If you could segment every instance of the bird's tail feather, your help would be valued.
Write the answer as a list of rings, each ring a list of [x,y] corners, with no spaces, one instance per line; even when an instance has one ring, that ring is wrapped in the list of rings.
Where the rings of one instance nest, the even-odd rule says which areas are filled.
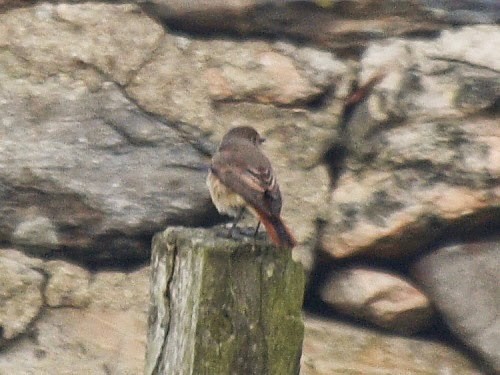
[[[270,217],[263,215],[259,215],[260,219],[266,230],[272,242],[279,247],[290,248],[290,249],[296,246],[297,242],[288,227],[283,222],[280,217]]]

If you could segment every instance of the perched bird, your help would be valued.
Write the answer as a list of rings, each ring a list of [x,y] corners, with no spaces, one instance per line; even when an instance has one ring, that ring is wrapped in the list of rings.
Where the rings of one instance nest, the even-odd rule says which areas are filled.
[[[263,154],[259,147],[265,141],[254,128],[246,126],[231,128],[224,136],[217,151],[213,156],[209,173],[207,179],[207,184],[213,202],[219,212],[236,218],[232,229],[231,234],[246,208],[259,220],[256,230],[256,234],[261,222],[264,226],[272,242],[278,246],[289,248],[293,248],[296,244],[294,237],[282,220],[280,215],[282,206],[282,200],[280,190],[272,169],[269,159]]]

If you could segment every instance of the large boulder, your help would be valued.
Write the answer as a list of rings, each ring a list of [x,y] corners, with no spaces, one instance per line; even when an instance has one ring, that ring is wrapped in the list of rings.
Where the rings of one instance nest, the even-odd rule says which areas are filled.
[[[154,232],[171,223],[200,225],[213,210],[205,184],[206,160],[178,126],[145,113],[130,99],[122,87],[157,46],[163,34],[162,29],[130,6],[93,5],[71,6],[42,4],[32,8],[17,9],[0,15],[0,45],[6,46],[0,54],[2,89],[0,93],[0,201],[0,239],[42,254],[59,254],[89,262],[145,260],[148,256],[150,238]],[[142,40],[135,46],[134,40]]]
[[[490,240],[445,246],[434,251],[416,262],[413,268],[415,277],[425,288],[450,329],[468,346],[476,351],[487,363],[494,373],[500,372],[500,351],[500,287],[499,281],[500,259],[500,240]]]
[[[500,222],[500,191],[497,186],[500,176],[500,128],[496,117],[500,92],[500,53],[493,41],[500,39],[500,28],[493,26],[476,26],[442,34],[440,38],[430,41],[388,40],[371,45],[366,51],[361,62],[363,80],[367,80],[378,72],[384,72],[384,77],[375,87],[371,96],[355,109],[347,125],[344,141],[349,152],[342,173],[333,192],[326,225],[322,229],[321,245],[325,251],[336,257],[346,257],[358,254],[368,254],[378,257],[399,257],[409,255],[423,248],[441,236],[459,238],[466,227],[468,231],[481,230],[485,222]]]

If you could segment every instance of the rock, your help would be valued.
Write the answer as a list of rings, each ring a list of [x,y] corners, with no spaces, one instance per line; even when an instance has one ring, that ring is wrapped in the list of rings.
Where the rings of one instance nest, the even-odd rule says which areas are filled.
[[[498,350],[500,346],[500,288],[498,280],[498,272],[500,268],[500,241],[494,240],[445,246],[436,250],[417,261],[413,268],[415,277],[426,288],[438,310],[442,313],[444,321],[459,338],[468,346],[475,350],[486,362],[495,374],[500,371],[500,354]]]
[[[7,11],[0,15],[0,70],[3,91],[0,95],[0,151],[2,187],[0,194],[3,209],[0,222],[0,238],[39,254],[62,255],[75,259],[96,263],[147,259],[148,237],[169,224],[198,225],[220,220],[210,202],[204,181],[207,156],[230,126],[255,125],[268,139],[265,150],[273,161],[284,196],[284,217],[301,242],[314,233],[313,221],[328,189],[326,172],[319,168],[303,170],[316,160],[321,146],[335,134],[335,120],[354,77],[352,64],[341,61],[329,52],[282,42],[213,40],[190,38],[166,32],[133,5],[91,4],[42,4]]]
[[[3,346],[7,341],[15,338],[26,331],[28,327],[32,324],[41,312],[43,305],[43,297],[42,292],[44,281],[42,273],[21,262],[28,257],[22,255],[16,256],[14,251],[10,250],[0,250],[0,346]],[[7,251],[8,255],[4,255]]]
[[[91,277],[89,272],[82,268],[63,261],[54,260],[45,263],[44,270],[48,273],[49,277],[44,294],[47,305],[51,307],[74,307],[79,308],[88,306],[90,302],[89,283]]]
[[[16,228],[12,236],[13,243],[25,246],[31,246],[44,247],[50,249],[59,246],[56,229],[52,222],[49,218],[38,216],[20,223]]]
[[[441,343],[412,338],[408,338],[385,334],[335,321],[320,318],[312,316],[305,316],[305,335],[301,371],[300,375],[362,374],[444,374],[465,375],[480,374],[472,362],[459,352]]]
[[[53,374],[56,367],[59,374],[134,375],[141,374],[143,369],[146,325],[146,314],[141,315],[134,311],[106,311],[90,309],[56,308],[58,309],[48,309],[36,324],[36,336],[32,338],[24,338],[6,351],[0,353],[0,366],[6,374]]]
[[[149,276],[150,274],[149,267],[142,267],[137,270],[132,272],[114,271],[102,271],[94,274],[90,285],[89,292],[93,307],[103,310],[122,311],[132,310],[137,311],[138,314],[147,313],[148,309],[150,281]],[[111,289],[115,292],[111,295],[107,292]]]
[[[443,0],[424,0],[420,2],[425,5],[437,16],[450,23],[455,24],[486,23],[498,23],[500,19],[500,6],[496,0],[476,0],[472,1],[468,0],[462,0],[450,2]]]
[[[145,374],[169,374],[176,372],[187,374],[213,373],[218,374],[297,374],[302,347],[303,331],[301,312],[304,289],[304,275],[300,266],[292,261],[290,251],[250,239],[240,241],[220,238],[212,231],[178,227],[171,227],[153,238],[151,293]]]
[[[327,193],[328,183],[326,172],[320,168],[309,168],[317,159],[323,146],[335,133],[335,119],[339,116],[342,99],[347,93],[353,79],[353,65],[341,61],[332,53],[308,47],[301,47],[282,42],[229,40],[225,38],[191,38],[167,33],[154,57],[141,69],[126,88],[127,94],[136,100],[139,105],[149,111],[160,114],[176,122],[194,124],[210,135],[216,145],[228,129],[234,126],[254,126],[267,140],[263,149],[272,161],[280,184],[284,201],[283,216],[300,242],[314,234],[314,221]],[[322,111],[315,111],[317,103],[323,103],[322,97],[325,103],[321,105]]]
[[[370,41],[397,36],[432,35],[449,26],[447,22],[454,24],[496,23],[500,17],[500,9],[492,1],[454,2],[450,6],[448,2],[411,0],[389,3],[380,0],[332,1],[292,1],[264,0],[202,1],[194,2],[187,0],[150,0],[142,3],[144,11],[159,18],[170,28],[204,35],[225,33],[230,35],[283,37],[351,54],[359,53]]]
[[[231,65],[223,64],[221,68],[212,68],[207,71],[206,75],[209,93],[213,100],[226,101],[254,101],[264,103],[275,103],[279,105],[293,105],[300,101],[305,102],[311,101],[321,93],[322,89],[312,86],[306,78],[302,76],[289,57],[270,51],[265,51],[253,56],[256,65],[251,67],[247,61],[243,67],[235,66],[235,60]],[[243,44],[242,50],[247,48]],[[249,56],[242,55],[246,58]]]
[[[18,250],[9,248],[0,248],[0,255],[3,259],[7,259],[15,262],[11,264],[19,263],[25,265],[25,266],[38,271],[43,270],[44,261],[42,259],[29,256],[22,252]]]
[[[373,269],[359,267],[341,270],[337,272],[333,272],[322,287],[320,292],[323,300],[345,314],[360,318],[391,331],[407,334],[415,333],[429,326],[433,312],[429,299],[408,281],[401,277]]]
[[[89,273],[79,267],[60,261],[48,261],[39,269],[45,269],[50,276],[46,291],[48,303],[52,292],[57,301],[56,308],[46,307],[32,324],[31,334],[26,334],[18,338],[8,349],[0,352],[0,368],[7,374],[52,374],[57,367],[57,373],[64,374],[74,373],[124,375],[135,375],[143,372],[146,341],[149,277],[149,267],[143,267],[133,272],[99,271],[94,273],[89,284]],[[4,252],[10,260],[16,254],[21,254],[18,259],[28,265],[34,258],[28,258],[18,252],[1,250],[0,264],[3,264]],[[60,289],[59,294],[50,291],[51,285],[56,281]],[[29,303],[30,293],[21,296]],[[19,311],[29,311],[29,304]],[[67,280],[68,284],[64,289],[63,280]],[[68,308],[63,305],[71,305],[75,307]],[[42,297],[40,290],[39,297],[41,303]],[[33,308],[38,305],[32,303]]]
[[[0,15],[0,45],[5,46],[0,54],[0,77],[2,84],[0,95],[0,176],[0,238],[39,254],[57,254],[87,262],[113,262],[143,260],[148,257],[150,236],[168,223],[198,225],[214,214],[205,184],[204,154],[192,146],[194,142],[176,126],[143,112],[127,96],[122,87],[149,58],[164,34],[162,29],[139,12],[137,7],[102,4],[68,5],[43,3],[30,8],[16,9]],[[142,42],[137,48],[126,40]]]
[[[384,132],[375,143],[379,150],[371,164],[362,171],[354,173],[349,171],[342,175],[333,196],[331,208],[331,221],[325,226],[321,242],[324,249],[336,257],[345,257],[363,253],[383,257],[392,257],[410,254],[423,248],[444,233],[460,239],[466,226],[468,231],[481,230],[485,223],[499,221],[498,206],[500,202],[500,192],[496,181],[500,175],[498,159],[498,127],[495,120],[477,119],[457,124],[447,122],[414,124]]]
[[[0,29],[0,40],[2,44],[8,46],[7,51],[2,54],[4,59],[10,57],[12,64],[8,65],[7,76],[26,77],[26,73],[33,76],[33,82],[37,77],[39,82],[55,74],[66,73],[75,78],[84,76],[89,73],[94,73],[124,86],[134,74],[151,55],[161,40],[163,33],[162,27],[144,16],[134,4],[116,5],[100,3],[88,4],[56,4],[42,3],[34,6],[15,9],[3,14]],[[24,63],[14,65],[16,59],[23,59]],[[127,22],[127,28],[122,26]]]
[[[257,104],[270,104],[281,107],[292,107],[287,110],[274,110],[270,108],[259,116],[267,118],[271,115],[265,112],[282,113],[288,117],[296,117],[297,108],[307,107],[308,103],[314,102],[327,91],[344,85],[342,75],[348,71],[348,65],[339,61],[333,54],[309,48],[299,48],[290,44],[259,41],[234,41],[222,39],[207,40],[201,39],[188,39],[176,35],[166,34],[152,58],[137,73],[126,88],[127,93],[136,100],[141,107],[149,111],[161,114],[174,121],[196,124],[205,130],[213,132],[221,127],[229,128],[231,122],[219,116],[224,113],[220,107],[224,103],[230,110],[236,103],[249,103],[252,107],[261,108]],[[240,111],[241,122],[246,120]],[[306,57],[309,53],[313,57]]]
[[[358,254],[369,254],[382,257],[393,257],[411,254],[423,248],[442,235],[460,239],[466,225],[468,231],[481,230],[485,222],[500,222],[500,191],[498,187],[500,176],[500,129],[494,115],[498,110],[498,99],[500,95],[499,53],[490,42],[500,38],[500,28],[496,26],[476,26],[445,33],[435,41],[416,41],[390,40],[371,45],[362,59],[362,76],[366,79],[381,70],[386,72],[385,78],[375,87],[371,96],[355,110],[347,126],[348,154],[345,167],[332,196],[328,223],[324,226],[321,247],[335,257],[346,257]],[[470,46],[474,53],[460,46]]]

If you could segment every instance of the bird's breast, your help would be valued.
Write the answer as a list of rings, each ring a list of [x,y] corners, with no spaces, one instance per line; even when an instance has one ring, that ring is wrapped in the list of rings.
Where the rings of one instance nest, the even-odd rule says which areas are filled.
[[[207,185],[213,202],[219,213],[224,214],[235,217],[238,215],[242,207],[246,207],[247,203],[241,196],[233,191],[222,183],[219,178],[210,171],[207,177]]]

